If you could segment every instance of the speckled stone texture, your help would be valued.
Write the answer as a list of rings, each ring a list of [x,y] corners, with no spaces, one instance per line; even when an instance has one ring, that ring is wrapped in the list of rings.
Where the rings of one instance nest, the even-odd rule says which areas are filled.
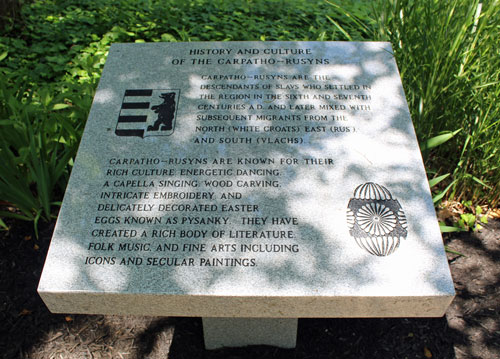
[[[294,348],[296,344],[298,319],[283,318],[279,319],[263,318],[208,318],[206,317],[202,319],[203,325],[205,348],[209,350],[225,347],[241,347],[251,345],[269,345],[284,348]]]
[[[455,294],[423,164],[391,46],[383,42],[200,42],[190,43],[113,44],[96,93],[64,199],[38,289],[41,297],[52,312],[218,317],[223,318],[378,317],[442,316]]]

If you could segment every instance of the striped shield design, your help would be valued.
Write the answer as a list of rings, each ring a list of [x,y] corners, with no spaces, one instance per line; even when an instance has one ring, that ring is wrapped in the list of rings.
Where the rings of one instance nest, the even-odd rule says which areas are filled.
[[[135,136],[143,138],[150,136],[169,136],[174,132],[177,107],[180,89],[129,89],[125,91],[115,131],[115,134],[119,136]]]

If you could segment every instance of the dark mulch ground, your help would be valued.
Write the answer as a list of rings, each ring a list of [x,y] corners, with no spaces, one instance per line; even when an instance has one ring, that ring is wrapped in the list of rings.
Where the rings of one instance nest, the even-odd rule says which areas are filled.
[[[300,319],[297,348],[293,350],[284,350],[266,346],[208,351],[203,350],[200,318],[161,318],[75,315],[67,316],[50,314],[37,294],[36,289],[54,225],[41,228],[40,239],[34,239],[30,225],[13,221],[11,231],[0,233],[0,354],[2,358],[56,359],[69,358],[147,358],[151,359],[164,358],[301,358],[385,358],[452,358],[456,359],[475,358],[489,359],[500,358],[500,221],[492,221],[479,233],[463,233],[451,235],[446,241],[449,247],[468,256],[448,255],[458,295],[443,318],[424,319]]]

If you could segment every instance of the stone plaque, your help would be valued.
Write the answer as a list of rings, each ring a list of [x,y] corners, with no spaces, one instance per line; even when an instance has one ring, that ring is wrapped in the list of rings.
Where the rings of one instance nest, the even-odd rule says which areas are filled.
[[[390,43],[375,42],[200,42],[190,43],[113,44],[91,110],[40,281],[39,292],[50,310],[57,312],[259,318],[441,316],[455,295],[423,164]]]

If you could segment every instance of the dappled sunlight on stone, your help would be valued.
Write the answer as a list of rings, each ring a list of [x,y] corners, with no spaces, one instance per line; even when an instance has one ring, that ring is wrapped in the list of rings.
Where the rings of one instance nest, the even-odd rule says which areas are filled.
[[[274,317],[440,315],[454,295],[422,163],[396,66],[388,43],[258,42],[212,43],[114,44],[93,105],[53,241],[48,263],[63,261],[69,269],[64,275],[48,266],[42,277],[40,291],[52,310],[124,313],[132,307],[135,314],[162,315]],[[78,305],[60,300],[66,290],[71,291]],[[371,191],[361,198],[356,190],[365,184]],[[65,257],[66,242],[72,243],[73,253]],[[383,198],[377,198],[377,191],[386,191]]]
[[[94,97],[94,102],[99,103],[108,103],[114,100],[116,100],[117,94],[111,89],[104,89],[96,92],[96,94]]]

